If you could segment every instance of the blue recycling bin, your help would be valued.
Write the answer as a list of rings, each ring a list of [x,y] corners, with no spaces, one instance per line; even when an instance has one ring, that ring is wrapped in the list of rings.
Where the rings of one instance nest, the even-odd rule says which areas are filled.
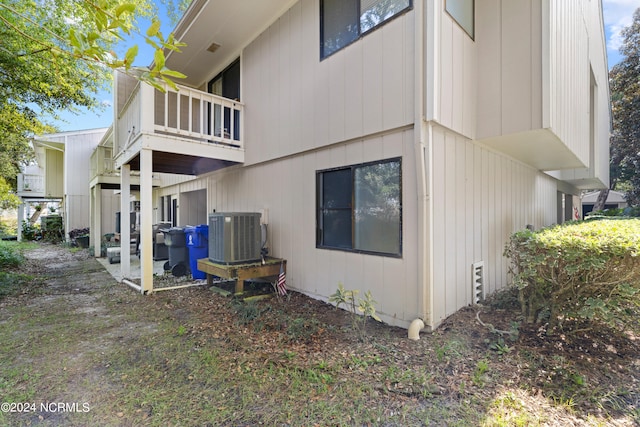
[[[189,253],[189,263],[193,279],[205,279],[207,274],[197,269],[197,259],[208,258],[208,224],[204,224],[193,227],[185,227],[184,231],[186,239],[186,243]]]

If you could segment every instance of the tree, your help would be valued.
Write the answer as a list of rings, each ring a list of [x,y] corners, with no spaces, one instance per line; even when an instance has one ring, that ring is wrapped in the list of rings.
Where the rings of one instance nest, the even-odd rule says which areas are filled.
[[[177,24],[185,10],[187,9],[190,4],[192,0],[164,0],[163,2],[167,8],[167,14],[171,21],[173,25]]]
[[[99,107],[95,95],[109,84],[113,69],[121,69],[156,86],[159,80],[173,85],[172,79],[184,76],[165,67],[165,50],[178,50],[182,46],[171,33],[166,39],[160,31],[160,22],[154,18],[146,33],[142,34],[145,41],[155,49],[154,64],[150,69],[133,65],[139,48],[134,44],[120,59],[113,51],[114,45],[126,35],[135,31],[137,20],[142,17],[153,17],[156,11],[152,0],[3,0],[0,4],[0,176],[15,189],[17,174],[21,165],[33,158],[28,141],[33,135],[55,131],[46,121],[57,118],[58,111],[65,110],[77,111],[81,107],[92,109]]]
[[[612,103],[613,125],[613,134],[611,140],[610,157],[611,189],[621,186],[625,188],[627,202],[631,205],[640,205],[640,8],[635,11],[632,24],[622,31],[623,41],[620,51],[624,57],[621,62],[613,67],[609,74]]]
[[[4,178],[0,177],[0,211],[7,209],[17,208],[20,202],[18,197],[12,193],[10,186],[5,180]]]

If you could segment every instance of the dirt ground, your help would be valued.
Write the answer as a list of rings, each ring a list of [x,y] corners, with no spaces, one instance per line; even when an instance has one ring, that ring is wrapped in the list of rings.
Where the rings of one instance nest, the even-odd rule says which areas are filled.
[[[0,425],[473,425],[534,425],[557,426],[602,425],[629,426],[640,425],[640,338],[633,331],[592,328],[574,333],[586,325],[568,324],[566,331],[549,336],[542,325],[520,325],[516,303],[505,295],[482,306],[467,307],[446,320],[435,332],[422,332],[420,341],[407,340],[407,331],[369,320],[365,328],[347,312],[295,292],[249,304],[202,286],[143,296],[114,281],[85,250],[73,253],[66,248],[46,244],[26,253],[27,261],[19,271],[34,275],[35,279],[17,295],[0,300],[0,367],[0,401],[12,404],[15,411],[0,411]],[[218,394],[209,394],[211,383],[198,377],[219,375],[221,385],[233,373],[234,387],[255,390],[255,395],[272,395],[262,399],[258,410],[244,401],[226,404]],[[173,407],[169,402],[183,399],[183,383],[192,395],[216,404],[213,413],[203,406]],[[207,352],[227,367],[229,372],[204,371],[194,363]],[[304,373],[303,380],[315,386],[306,396],[303,385],[294,396],[292,378],[280,379],[281,371]],[[45,402],[77,403],[60,410],[40,406]],[[19,402],[38,405],[34,411],[16,407]]]

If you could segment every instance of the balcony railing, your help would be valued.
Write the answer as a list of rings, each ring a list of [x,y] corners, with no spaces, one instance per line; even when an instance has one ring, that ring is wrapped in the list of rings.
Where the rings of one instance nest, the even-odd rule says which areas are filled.
[[[90,162],[90,176],[92,179],[97,176],[104,176],[102,175],[112,176],[118,174],[115,168],[112,153],[112,148],[108,147],[98,146],[91,155]]]
[[[241,137],[243,106],[240,102],[179,85],[177,92],[165,84],[165,92],[155,89],[148,84],[137,83],[118,112],[117,119],[115,153],[120,153],[140,134],[152,134],[175,137],[180,139],[207,144],[220,144],[232,148],[243,149],[243,141]]]
[[[31,174],[18,174],[17,189],[18,193],[23,193],[28,194],[39,195],[44,194],[45,190],[44,185],[44,179],[43,175]]]

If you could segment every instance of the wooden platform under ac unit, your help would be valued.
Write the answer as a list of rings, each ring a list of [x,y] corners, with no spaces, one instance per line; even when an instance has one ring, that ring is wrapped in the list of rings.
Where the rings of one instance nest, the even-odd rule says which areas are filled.
[[[213,276],[217,276],[222,278],[235,280],[235,293],[242,293],[244,290],[244,280],[264,277],[279,276],[281,264],[286,273],[286,260],[278,258],[268,257],[264,261],[264,265],[261,261],[256,262],[239,264],[223,264],[215,263],[206,258],[197,260],[197,269],[206,273],[208,285],[213,285]]]

